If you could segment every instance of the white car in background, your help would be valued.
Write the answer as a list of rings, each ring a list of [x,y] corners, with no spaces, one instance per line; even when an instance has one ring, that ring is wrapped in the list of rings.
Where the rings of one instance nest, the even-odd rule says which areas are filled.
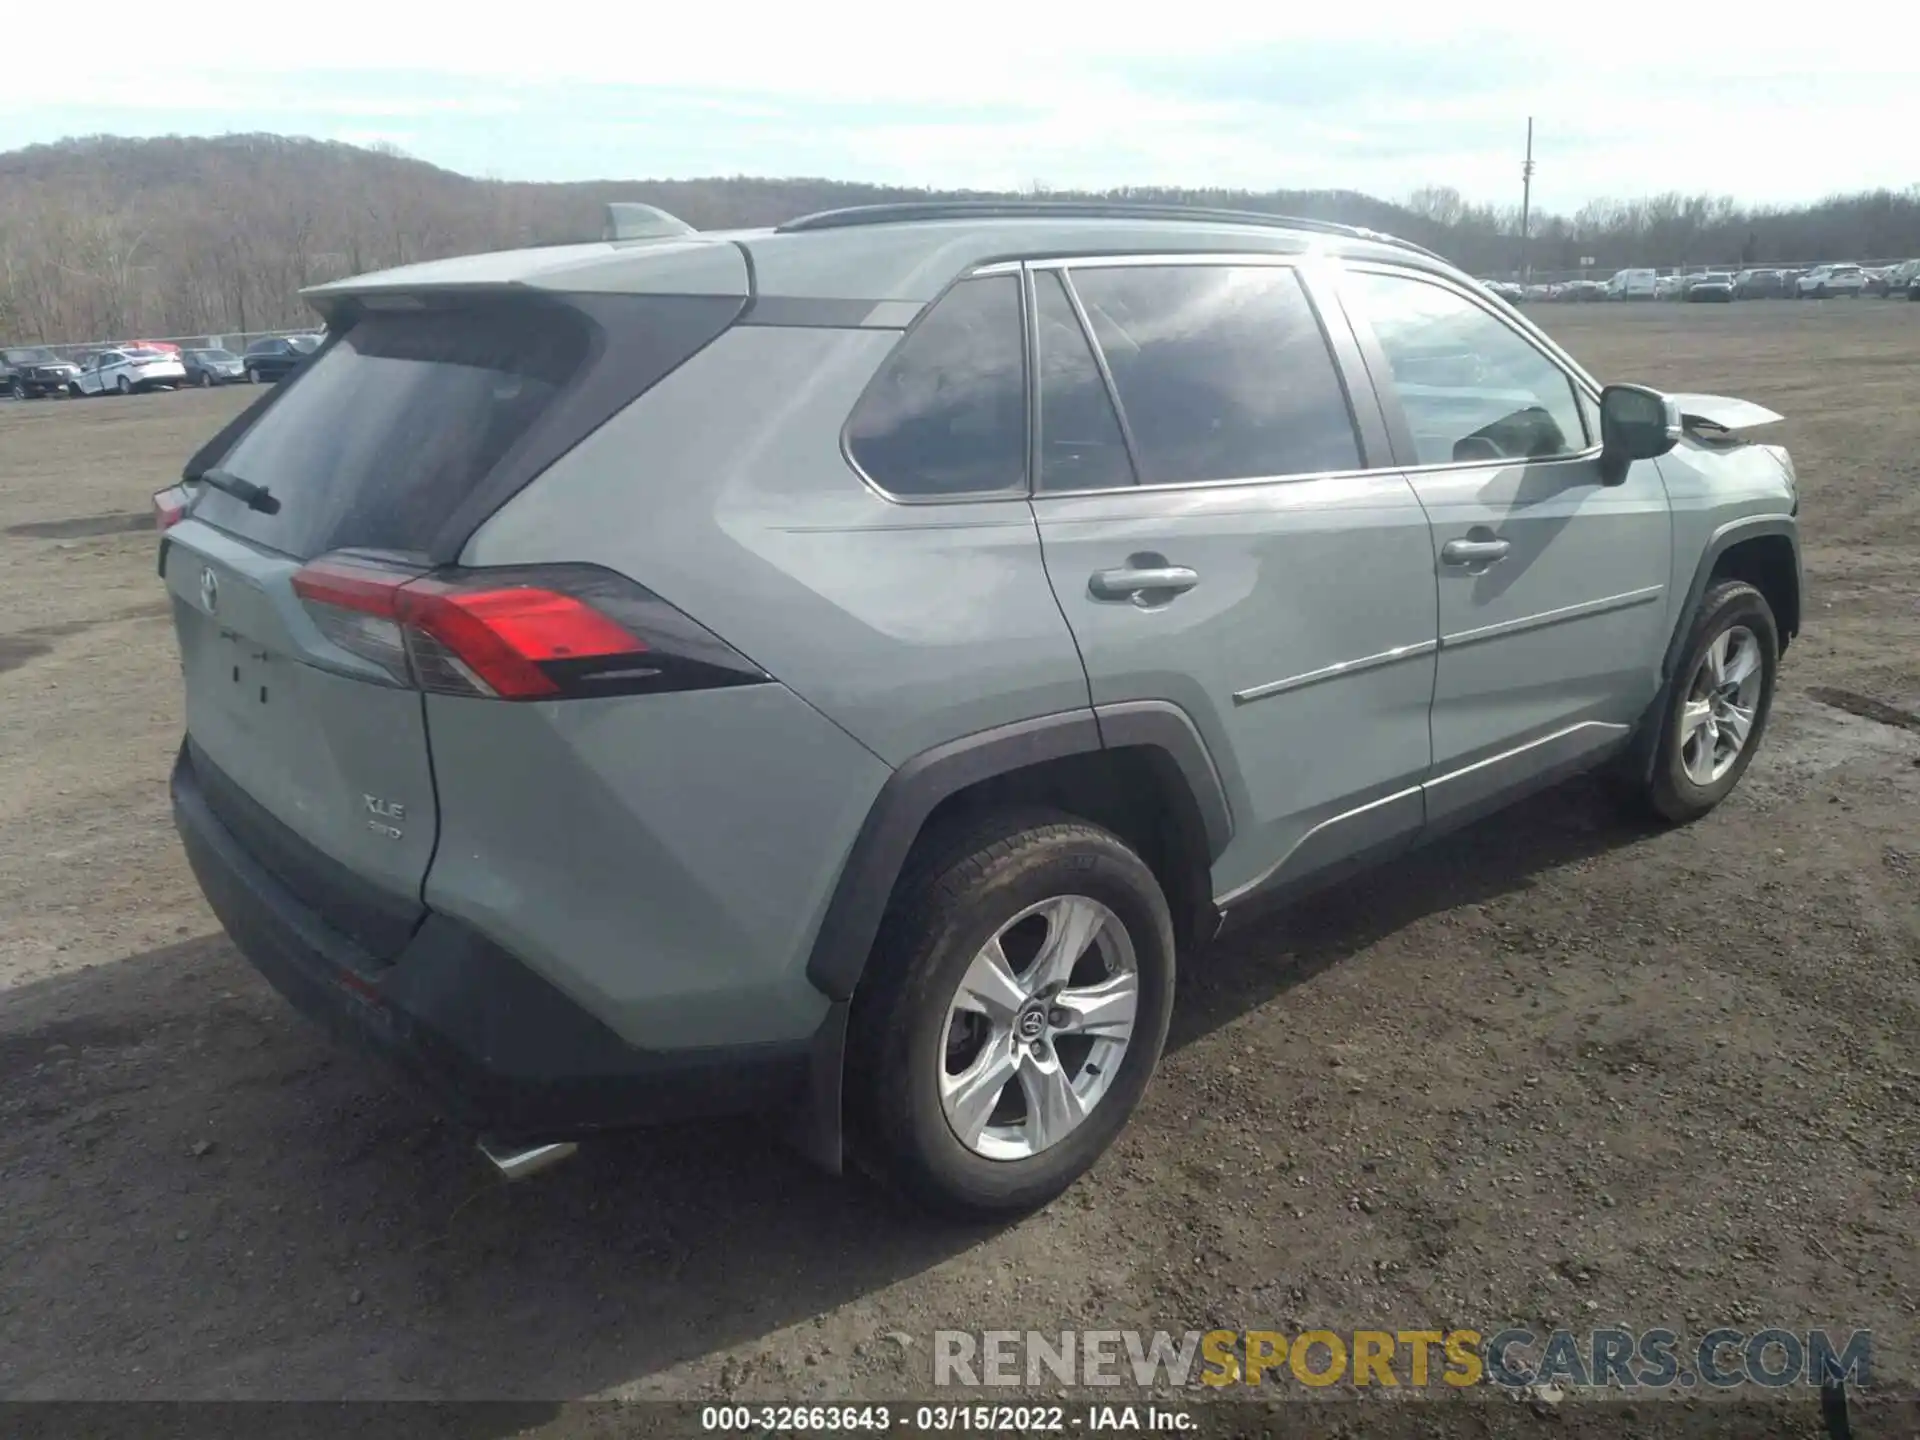
[[[68,387],[75,396],[112,393],[127,394],[159,388],[176,388],[186,384],[186,372],[178,354],[139,348],[105,350],[90,356]]]
[[[1657,291],[1657,271],[1651,268],[1631,268],[1618,271],[1606,283],[1607,299],[1654,299]]]
[[[1799,298],[1826,298],[1830,295],[1860,298],[1866,283],[1866,273],[1860,265],[1852,263],[1838,263],[1819,266],[1799,277],[1796,283],[1796,293]]]

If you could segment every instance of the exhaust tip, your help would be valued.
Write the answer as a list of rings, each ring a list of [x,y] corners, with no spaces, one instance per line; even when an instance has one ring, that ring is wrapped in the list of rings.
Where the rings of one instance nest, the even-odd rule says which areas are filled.
[[[575,1154],[578,1146],[575,1142],[558,1142],[521,1149],[504,1148],[482,1139],[478,1148],[504,1179],[511,1181],[524,1179],[550,1168]]]

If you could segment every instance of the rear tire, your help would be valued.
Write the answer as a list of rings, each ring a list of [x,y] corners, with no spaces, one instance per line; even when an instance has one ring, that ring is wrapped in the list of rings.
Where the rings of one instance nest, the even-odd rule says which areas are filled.
[[[928,1208],[961,1218],[1007,1217],[1031,1211],[1056,1197],[1089,1170],[1120,1132],[1150,1081],[1164,1044],[1175,984],[1175,942],[1167,901],[1147,864],[1113,833],[1076,817],[1052,810],[1008,808],[922,838],[897,884],[852,1010],[847,1061],[851,1149],[862,1166]]]
[[[123,375],[118,378],[117,385],[118,393],[123,396],[127,396],[133,393],[132,385],[127,376]]]
[[[198,374],[197,381],[198,388],[211,388],[213,383],[212,377],[210,373],[203,371]]]
[[[1661,726],[1650,775],[1633,786],[1634,797],[1655,815],[1674,824],[1690,823],[1714,809],[1736,786],[1762,741],[1777,679],[1779,644],[1776,620],[1766,598],[1748,583],[1728,580],[1712,585],[1702,600],[1658,719]]]

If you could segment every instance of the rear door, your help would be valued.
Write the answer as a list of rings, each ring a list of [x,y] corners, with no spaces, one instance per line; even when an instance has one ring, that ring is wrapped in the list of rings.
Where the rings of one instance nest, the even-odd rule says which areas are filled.
[[[1414,489],[1432,522],[1439,561],[1439,660],[1432,716],[1434,778],[1428,788],[1429,821],[1439,823],[1477,813],[1512,789],[1547,776],[1624,737],[1654,695],[1668,631],[1671,542],[1668,496],[1655,464],[1634,464],[1617,486],[1602,483],[1596,397],[1560,359],[1462,286],[1422,273],[1352,265],[1340,284]]]
[[[424,569],[433,539],[447,518],[553,406],[592,349],[588,326],[564,306],[498,303],[438,313],[367,316],[330,346],[268,407],[217,463],[225,475],[266,489],[267,500],[251,504],[219,489],[202,488],[187,519],[168,532],[164,563],[184,669],[190,753],[214,810],[287,885],[380,958],[398,952],[420,916],[420,886],[435,845],[437,809],[422,704],[398,652],[383,666],[361,637],[349,650],[325,632],[294,590],[295,576],[314,558],[343,550],[400,571]]]
[[[1409,484],[1392,465],[1372,395],[1351,406],[1343,377],[1360,371],[1350,332],[1322,328],[1311,274],[1283,256],[1056,261],[1029,267],[1038,361],[1034,503],[1050,578],[1085,660],[1095,706],[1159,700],[1180,706],[1200,730],[1226,783],[1236,829],[1214,872],[1215,894],[1226,903],[1408,840],[1423,820],[1417,785],[1430,760],[1427,720],[1433,680],[1435,577],[1429,527]]]

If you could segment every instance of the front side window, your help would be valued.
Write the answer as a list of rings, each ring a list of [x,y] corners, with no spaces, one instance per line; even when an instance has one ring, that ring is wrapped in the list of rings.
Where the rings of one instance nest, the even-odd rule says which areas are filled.
[[[1002,492],[1025,487],[1027,454],[1026,390],[1019,277],[1001,275],[964,280],[946,293],[889,355],[857,404],[846,428],[848,452],[867,477],[890,494],[920,499]]]
[[[1391,382],[1411,427],[1419,464],[1544,459],[1581,452],[1587,445],[1587,432],[1573,381],[1567,373],[1506,323],[1449,289],[1411,277],[1355,271],[1347,277],[1347,291],[1370,322],[1389,366]]]
[[[1071,276],[1106,361],[1133,439],[1141,484],[1160,484],[1289,476],[1360,468],[1360,451],[1346,397],[1314,312],[1293,269],[1275,266],[1163,265],[1079,268]]]

